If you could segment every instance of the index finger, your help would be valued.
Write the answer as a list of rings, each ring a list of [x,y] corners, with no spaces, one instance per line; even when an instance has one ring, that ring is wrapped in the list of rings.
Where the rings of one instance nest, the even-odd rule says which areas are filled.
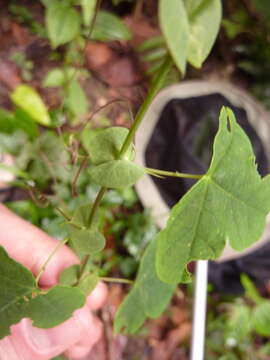
[[[22,219],[7,209],[4,205],[0,204],[0,243],[6,250],[11,257],[25,266],[35,275],[37,275],[41,267],[59,243],[58,241],[52,238],[42,231],[28,222]],[[68,246],[63,245],[53,256],[46,267],[46,271],[42,275],[40,281],[40,285],[46,287],[50,287],[56,284],[58,281],[59,274],[66,268],[74,264],[79,263],[79,259]]]

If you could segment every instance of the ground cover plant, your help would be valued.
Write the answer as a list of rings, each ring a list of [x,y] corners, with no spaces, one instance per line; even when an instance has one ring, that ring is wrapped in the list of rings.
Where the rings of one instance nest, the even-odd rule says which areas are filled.
[[[138,52],[148,54],[143,60],[150,63],[151,86],[136,116],[127,111],[131,125],[130,129],[119,126],[108,126],[107,118],[99,120],[107,127],[92,129],[90,120],[99,115],[99,111],[94,111],[89,115],[91,105],[80,82],[88,76],[82,68],[83,54],[89,36],[96,41],[129,41],[133,34],[120,18],[104,9],[100,10],[100,1],[44,1],[45,23],[37,25],[36,19],[13,0],[9,9],[22,23],[27,23],[32,32],[49,40],[57,66],[50,70],[43,79],[43,88],[57,88],[60,95],[64,100],[55,110],[49,111],[42,98],[32,85],[23,83],[15,87],[10,97],[14,110],[1,109],[0,128],[0,150],[16,158],[12,166],[0,165],[16,175],[14,185],[29,190],[36,204],[43,206],[43,210],[37,213],[35,205],[27,203],[9,205],[19,212],[30,211],[38,225],[44,217],[51,218],[57,210],[64,218],[42,226],[63,238],[59,244],[69,244],[81,259],[81,265],[66,269],[61,275],[59,284],[46,292],[37,285],[46,265],[47,261],[36,278],[25,268],[10,258],[2,247],[0,253],[0,274],[4,280],[0,292],[0,337],[8,335],[10,326],[24,317],[31,318],[35,326],[45,328],[53,327],[69,318],[75,310],[83,305],[86,297],[93,289],[99,280],[128,283],[131,289],[115,315],[115,332],[134,333],[140,328],[146,319],[158,317],[166,308],[178,284],[192,281],[186,267],[192,261],[200,259],[217,259],[228,241],[237,251],[242,251],[259,239],[264,228],[266,216],[269,211],[270,177],[261,178],[256,169],[256,162],[251,145],[230,109],[223,108],[220,115],[218,132],[213,145],[213,157],[208,171],[204,174],[186,174],[139,167],[134,161],[135,148],[134,137],[148,107],[159,90],[178,71],[183,79],[188,64],[200,68],[210,52],[219,31],[221,19],[221,0],[172,1],[160,0],[158,6],[159,25],[163,33],[140,46]],[[111,264],[104,262],[106,239],[103,233],[105,223],[110,222],[112,214],[107,209],[125,203],[127,208],[132,207],[136,199],[131,187],[146,173],[155,176],[191,177],[198,181],[172,210],[166,227],[158,233],[152,223],[151,239],[134,248],[126,233],[125,244],[131,256],[124,266],[123,258],[117,259],[128,276],[133,275],[139,261],[139,269],[135,280],[107,277]],[[27,58],[12,57],[22,69],[25,80],[31,79],[31,64]],[[120,101],[130,111],[129,103],[122,96],[104,104],[104,109]],[[120,221],[117,225],[120,229],[128,225]],[[55,312],[51,314],[48,308],[54,307]],[[52,315],[44,318],[43,313]],[[129,236],[135,238],[135,232]]]

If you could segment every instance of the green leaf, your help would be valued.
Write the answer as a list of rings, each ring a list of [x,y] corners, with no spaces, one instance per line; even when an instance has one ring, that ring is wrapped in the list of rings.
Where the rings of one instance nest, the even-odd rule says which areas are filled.
[[[71,239],[72,244],[77,252],[81,254],[92,254],[100,251],[104,249],[106,242],[106,241],[102,233],[95,229],[78,229],[70,225],[69,227],[69,231]]]
[[[82,142],[85,148],[88,152],[91,158],[91,162],[95,165],[99,165],[107,161],[116,160],[126,137],[128,133],[128,129],[121,127],[111,127],[106,129],[96,130],[90,130],[86,129],[82,135]],[[134,155],[133,146],[131,145],[126,155],[125,160],[134,160]]]
[[[92,39],[99,41],[127,40],[129,40],[132,38],[132,34],[126,25],[122,21],[119,17],[113,14],[106,11],[100,10],[97,15],[94,28],[92,34]]]
[[[33,320],[33,325],[37,327],[44,328],[51,328],[58,325],[66,320],[70,318],[75,310],[80,308],[84,305],[85,301],[85,297],[82,291],[75,287],[70,287],[58,285],[53,288],[49,290],[46,294],[40,294],[31,300],[28,307],[27,316]]]
[[[200,68],[205,60],[209,54],[216,39],[220,26],[222,14],[221,1],[219,0],[188,0],[187,2],[189,5],[188,9],[189,9],[188,15],[189,21],[189,37],[188,54],[187,58],[190,63],[196,68]]]
[[[241,283],[244,288],[245,292],[245,295],[257,304],[258,304],[265,300],[264,299],[259,293],[259,292],[254,284],[249,277],[245,274],[241,274]]]
[[[38,123],[45,126],[50,126],[52,122],[48,113],[46,106],[37,92],[31,87],[27,85],[19,85],[11,95],[11,99],[15,105],[20,108],[34,120]]]
[[[73,79],[70,83],[67,89],[67,96],[66,103],[65,103],[69,110],[76,116],[80,116],[86,114],[88,111],[89,106],[87,98],[85,93],[83,89],[77,80]]]
[[[189,27],[187,14],[182,0],[159,0],[159,19],[162,31],[166,40],[167,45],[176,64],[183,75],[186,69],[186,62],[188,51],[189,31]]]
[[[35,141],[32,147],[30,157],[32,160],[29,165],[28,171],[31,177],[38,182],[43,183],[53,177],[65,181],[70,178],[69,160],[69,156],[62,138],[58,137],[54,132],[46,131],[39,136]]]
[[[80,16],[77,10],[70,6],[67,2],[55,0],[50,2],[46,10],[46,25],[50,41],[53,48],[56,48],[60,45],[66,44],[77,37],[80,33],[80,27],[81,25]]]
[[[94,290],[97,285],[99,278],[97,272],[92,272],[83,276],[83,277],[80,281],[79,285],[76,286],[87,296]],[[60,282],[62,285],[66,285],[73,286],[77,283],[79,274],[80,266],[81,265],[73,265],[62,272],[60,276]]]
[[[76,73],[76,69],[72,67],[69,67],[64,69],[56,68],[55,68],[48,72],[46,76],[43,81],[43,86],[46,87],[59,87],[63,86],[70,81],[74,77]]]
[[[256,306],[252,314],[253,318],[253,324],[258,334],[265,336],[269,336],[270,334],[270,304],[268,300],[267,300]]]
[[[90,273],[83,277],[78,286],[79,289],[87,296],[94,290],[98,283],[99,279],[99,278],[96,272],[92,272],[94,273]]]
[[[30,271],[9,257],[4,248],[0,246],[0,284],[1,282],[0,291],[0,339],[9,334],[9,327],[14,324],[18,323],[25,316],[25,309],[27,302],[31,297],[33,292],[37,290],[35,284],[35,279]]]
[[[85,26],[89,26],[90,25],[94,15],[96,6],[97,0],[80,0],[81,8],[82,6],[83,21]]]
[[[9,134],[13,133],[18,130],[23,130],[31,139],[35,138],[38,134],[38,129],[36,124],[35,121],[22,111],[18,109],[14,114],[10,112],[3,109],[0,109],[0,132],[5,133],[9,133]]]
[[[127,160],[112,160],[114,161],[109,161],[97,166],[91,167],[88,172],[91,181],[101,186],[111,188],[115,188],[119,189],[130,186],[136,183],[139,179],[145,172],[143,168]]]
[[[77,282],[80,268],[80,265],[79,264],[75,264],[63,270],[60,275],[59,281],[61,285],[72,286],[74,286],[76,283]]]
[[[214,149],[212,161],[208,171],[172,209],[167,225],[158,235],[157,271],[161,280],[171,283],[177,283],[181,281],[186,264],[193,260],[204,259],[215,259],[219,257],[227,241],[235,250],[242,251],[259,239],[264,229],[266,217],[270,209],[269,199],[270,195],[270,177],[261,178],[257,171],[254,154],[249,140],[242,129],[237,123],[231,110],[224,107],[221,112],[219,129],[214,142]]]
[[[46,87],[59,87],[64,85],[65,81],[65,75],[63,70],[59,68],[54,68],[56,69],[53,69],[48,73],[43,81],[43,86]]]
[[[115,332],[135,333],[143,324],[147,317],[154,318],[158,317],[164,310],[168,304],[172,296],[174,290],[174,286],[166,284],[160,281],[156,275],[155,264],[156,249],[157,241],[153,240],[148,246],[142,258],[136,281],[132,289],[126,297],[117,312],[114,325]]]
[[[238,304],[233,305],[227,325],[229,329],[228,333],[226,337],[234,338],[235,339],[239,342],[246,338],[250,333],[252,329],[251,324],[251,309],[246,305],[242,303]]]

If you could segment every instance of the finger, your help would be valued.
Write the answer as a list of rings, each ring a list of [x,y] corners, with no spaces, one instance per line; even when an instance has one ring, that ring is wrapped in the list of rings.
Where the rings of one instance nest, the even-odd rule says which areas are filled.
[[[88,342],[88,345],[84,340],[84,346],[88,348],[84,350],[86,354],[90,350],[93,343],[98,340],[98,339],[101,334],[100,324],[97,323],[94,317],[86,306],[74,312],[73,317],[60,325],[50,329],[43,329],[32,327],[30,319],[23,319],[20,323],[11,327],[11,335],[5,339],[0,341],[0,353],[14,354],[8,358],[14,360],[47,360],[60,354],[77,343],[80,344],[81,339],[95,339]]]
[[[52,238],[42,231],[28,222],[15,215],[0,203],[0,221],[1,225],[0,240],[0,244],[5,248],[9,255],[32,271],[34,275],[37,275],[41,267],[58,244],[58,241]],[[63,246],[57,251],[48,264],[45,271],[42,276],[40,282],[41,286],[49,287],[56,284],[58,280],[59,273],[66,268],[74,264],[80,262],[76,256],[67,246]]]
[[[99,282],[95,289],[92,292],[87,298],[87,304],[91,310],[95,311],[102,307],[105,303],[107,299],[108,295],[108,289],[106,285],[102,282]]]
[[[90,352],[92,348],[99,340],[101,338],[102,332],[103,327],[101,322],[98,318],[94,316],[93,319],[93,323],[95,327],[95,331],[85,331],[85,333],[77,343],[72,346],[65,352],[65,356],[69,359],[76,360],[76,359],[80,359],[84,357]]]

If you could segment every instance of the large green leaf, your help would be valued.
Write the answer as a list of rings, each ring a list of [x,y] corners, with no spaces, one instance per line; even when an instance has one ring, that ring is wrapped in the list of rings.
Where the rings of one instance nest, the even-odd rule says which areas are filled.
[[[11,95],[11,99],[15,105],[16,105],[32,118],[34,120],[38,123],[45,126],[51,126],[51,120],[47,110],[46,106],[37,92],[31,87],[27,85],[19,85]]]
[[[132,38],[132,34],[126,25],[122,21],[119,17],[113,14],[106,11],[100,10],[97,15],[94,28],[91,35],[92,39],[99,41],[127,40],[129,40]]]
[[[188,52],[189,30],[188,18],[187,13],[182,0],[159,0],[159,17],[161,28],[172,56],[177,66],[183,75],[185,73],[186,65],[186,61]]]
[[[88,172],[91,180],[95,183],[103,187],[120,189],[126,187],[128,187],[136,183],[139,179],[145,172],[143,168],[130,161],[126,160],[112,160],[99,165],[90,168]]]
[[[189,34],[188,57],[187,55],[188,60],[193,66],[197,68],[201,67],[206,58],[209,54],[217,36],[220,27],[222,11],[221,6],[221,0],[187,0],[186,3],[188,4],[187,8],[188,12],[189,24]]]
[[[20,321],[25,313],[25,308],[28,300],[31,298],[32,294],[36,289],[35,280],[31,272],[21,265],[9,257],[3,247],[0,247],[0,323],[0,338],[1,338],[9,334],[9,327],[14,324]]]
[[[37,327],[46,328],[50,328],[60,324],[61,323],[70,318],[75,310],[80,308],[84,305],[85,301],[85,297],[82,291],[75,287],[70,287],[61,285],[57,285],[45,294],[40,294],[32,299],[29,303],[27,311],[27,316],[33,320],[33,325]]]
[[[56,0],[52,0],[49,4],[46,9],[46,25],[48,33],[49,38],[51,42],[53,48],[57,48],[59,46],[67,43],[72,40],[80,34],[80,27],[81,23],[80,16],[77,10],[70,6],[68,2]]]
[[[83,132],[82,137],[82,141],[85,148],[89,154],[91,159],[91,163],[95,165],[99,165],[107,161],[116,160],[119,153],[126,137],[128,134],[128,129],[121,127],[110,127],[110,128],[95,130],[87,129]],[[128,152],[127,151],[126,160],[133,160],[134,155],[133,146],[131,145]]]
[[[145,321],[147,317],[154,318],[158,317],[163,312],[171,298],[174,290],[174,286],[166,284],[160,281],[157,276],[155,266],[156,249],[157,245],[155,240],[153,240],[148,246],[142,258],[136,281],[132,289],[123,302],[117,312],[114,325],[116,332],[132,333],[136,332]]]
[[[187,263],[193,260],[204,259],[216,259],[221,253],[227,241],[233,248],[239,251],[243,250],[258,240],[264,229],[266,217],[270,209],[270,177],[261,178],[257,171],[252,147],[245,133],[237,123],[231,110],[227,108],[223,108],[221,113],[219,129],[214,142],[214,149],[212,161],[209,170],[173,208],[166,227],[158,234],[157,269],[160,279],[169,283],[177,283],[181,281]]]

